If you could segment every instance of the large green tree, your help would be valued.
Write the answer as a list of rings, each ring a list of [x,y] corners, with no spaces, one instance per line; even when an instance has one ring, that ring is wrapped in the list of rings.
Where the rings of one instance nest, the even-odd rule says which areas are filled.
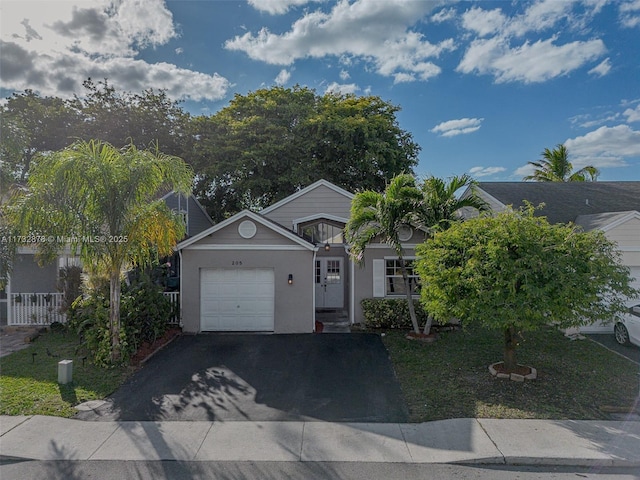
[[[144,265],[170,253],[175,245],[184,235],[185,227],[180,217],[169,209],[160,198],[161,194],[172,189],[185,194],[190,193],[193,176],[191,169],[179,158],[166,155],[156,150],[139,150],[133,145],[120,149],[106,143],[95,141],[79,141],[64,149],[38,158],[29,176],[26,194],[17,198],[9,211],[13,222],[22,234],[40,238],[39,249],[43,255],[52,254],[69,244],[73,250],[78,252],[86,269],[108,275],[110,282],[110,313],[111,357],[113,362],[120,361],[120,281],[123,270],[139,265]]]
[[[590,165],[573,172],[573,166],[568,158],[568,150],[563,144],[559,144],[553,149],[546,148],[542,153],[542,159],[536,162],[528,162],[528,164],[534,167],[534,173],[523,178],[524,181],[531,180],[541,182],[557,182],[596,181],[600,171],[595,167]]]
[[[323,177],[348,190],[368,189],[382,191],[389,180],[398,173],[411,171],[417,160],[419,148],[410,135],[399,127],[396,117],[399,108],[374,96],[364,96],[327,94],[320,96],[311,89],[297,86],[292,88],[272,87],[243,95],[237,94],[228,106],[211,116],[195,118],[191,125],[190,139],[185,148],[198,175],[196,193],[211,215],[217,220],[245,208],[260,209]]]
[[[517,366],[516,347],[522,332],[538,329],[553,323],[561,327],[578,326],[597,320],[610,321],[625,309],[625,298],[639,294],[630,286],[629,269],[620,264],[620,255],[614,243],[608,241],[601,231],[584,232],[574,225],[550,225],[544,217],[535,216],[534,208],[530,206],[520,211],[507,210],[494,216],[482,216],[453,225],[448,229],[437,233],[417,249],[418,258],[417,267],[422,283],[421,296],[424,307],[437,319],[459,318],[464,323],[478,323],[486,328],[501,330],[504,335],[504,365],[507,372],[514,372]]]
[[[368,190],[357,193],[352,201],[350,217],[345,229],[345,235],[352,258],[360,265],[364,260],[364,254],[367,246],[374,242],[383,242],[390,246],[398,257],[402,277],[412,325],[415,333],[421,333],[415,312],[412,294],[412,290],[409,280],[404,249],[399,238],[400,229],[404,226],[414,224],[416,219],[415,213],[422,199],[422,193],[416,185],[415,178],[408,174],[400,174],[393,178],[386,188],[383,193]]]

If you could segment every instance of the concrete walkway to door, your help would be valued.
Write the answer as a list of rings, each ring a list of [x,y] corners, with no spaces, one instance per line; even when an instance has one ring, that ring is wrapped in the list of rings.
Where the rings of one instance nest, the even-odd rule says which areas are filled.
[[[156,355],[101,406],[78,414],[78,419],[112,421],[282,421],[387,422],[407,422],[408,412],[386,350],[379,336],[372,334],[336,334],[326,335],[304,334],[280,335],[202,334],[195,336],[182,336]]]

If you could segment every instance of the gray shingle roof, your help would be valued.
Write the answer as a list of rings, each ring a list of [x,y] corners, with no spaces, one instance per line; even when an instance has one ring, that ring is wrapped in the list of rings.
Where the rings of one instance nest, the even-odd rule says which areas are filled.
[[[545,202],[545,206],[538,214],[546,216],[550,223],[565,223],[576,220],[578,216],[613,212],[640,211],[640,181],[618,182],[597,182],[479,182],[478,187],[505,205],[512,205],[517,208],[523,205],[525,200],[537,205]]]

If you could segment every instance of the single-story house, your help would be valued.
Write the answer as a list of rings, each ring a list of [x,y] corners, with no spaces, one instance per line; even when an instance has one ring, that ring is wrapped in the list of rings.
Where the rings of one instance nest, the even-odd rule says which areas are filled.
[[[309,333],[315,330],[316,313],[330,313],[347,318],[350,323],[362,323],[361,299],[375,297],[405,297],[396,254],[385,244],[379,243],[368,246],[363,264],[357,266],[349,255],[349,247],[344,240],[343,231],[349,217],[353,194],[325,180],[320,180],[256,213],[245,210],[180,243],[177,248],[180,255],[181,300],[183,331],[194,333],[212,331],[243,331],[285,333]],[[424,232],[407,226],[401,235],[407,259],[413,259],[416,245],[424,241]]]
[[[480,182],[474,188],[475,193],[487,203],[494,212],[503,211],[508,205],[518,208],[524,205],[526,200],[535,206],[544,203],[544,207],[538,211],[539,215],[546,217],[550,223],[573,223],[582,227],[585,231],[602,230],[608,239],[616,243],[621,254],[621,260],[624,265],[628,266],[636,288],[640,288],[640,182],[636,181],[597,182]],[[596,324],[580,328],[584,332],[611,332],[612,325]],[[629,305],[639,303],[640,299],[629,299]],[[468,195],[471,189],[467,189],[462,196]],[[477,213],[465,212],[470,216]]]
[[[14,260],[13,268],[4,288],[0,290],[0,324],[26,324],[30,323],[47,324],[52,320],[58,320],[57,312],[58,288],[59,273],[61,268],[72,265],[80,265],[79,260],[70,252],[68,248],[59,255],[56,261],[39,265],[34,247],[23,246],[18,248],[17,254]],[[161,198],[173,210],[183,215],[186,224],[187,238],[194,236],[213,225],[213,222],[200,203],[192,196],[179,195],[174,192],[169,192]],[[177,283],[179,266],[174,259],[168,272],[169,278],[175,278]],[[51,318],[40,318],[47,315]]]

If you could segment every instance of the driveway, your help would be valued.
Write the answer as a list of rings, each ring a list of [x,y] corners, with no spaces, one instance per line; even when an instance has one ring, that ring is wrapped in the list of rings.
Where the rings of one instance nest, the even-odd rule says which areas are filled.
[[[613,351],[631,360],[640,365],[640,347],[633,345],[621,345],[617,343],[613,334],[601,333],[603,334],[585,334],[588,338]]]
[[[109,398],[106,404],[92,411],[78,413],[77,418],[88,420],[156,421],[301,421],[404,422],[408,421],[408,411],[386,350],[379,336],[373,334],[235,335],[204,334],[193,336],[181,336],[154,357]]]

